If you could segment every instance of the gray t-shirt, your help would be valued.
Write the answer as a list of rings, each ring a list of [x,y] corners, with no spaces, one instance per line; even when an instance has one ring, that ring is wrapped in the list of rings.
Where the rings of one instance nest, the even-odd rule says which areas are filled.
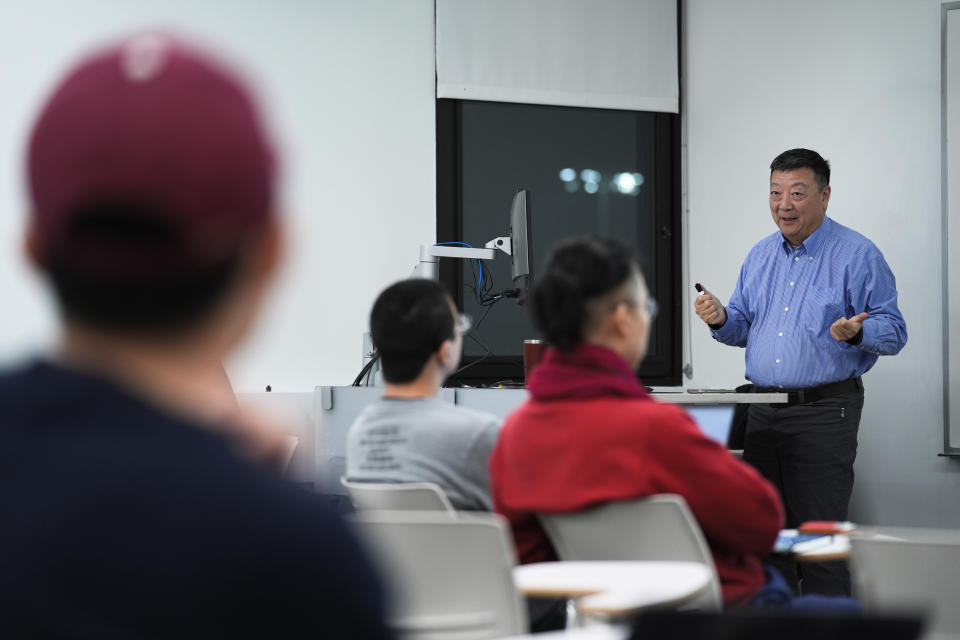
[[[501,426],[499,419],[492,415],[464,407],[458,407],[437,398],[402,399],[384,398],[364,408],[348,431],[346,453],[346,473],[349,480],[384,482],[433,482],[440,486],[457,510],[491,510],[488,463]]]

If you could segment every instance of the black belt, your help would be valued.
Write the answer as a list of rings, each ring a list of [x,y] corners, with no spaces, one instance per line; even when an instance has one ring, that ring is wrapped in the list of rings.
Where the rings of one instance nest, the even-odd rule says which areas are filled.
[[[808,388],[791,390],[772,387],[754,387],[754,393],[786,393],[788,397],[787,403],[773,403],[773,406],[785,406],[812,403],[822,399],[839,395],[846,393],[863,390],[862,379],[858,376],[849,379]]]

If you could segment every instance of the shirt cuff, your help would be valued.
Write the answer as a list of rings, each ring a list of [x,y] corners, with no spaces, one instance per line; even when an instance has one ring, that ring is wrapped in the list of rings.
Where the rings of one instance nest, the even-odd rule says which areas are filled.
[[[863,328],[861,327],[857,334],[851,338],[846,340],[845,342],[853,346],[858,346],[862,343],[863,339]]]
[[[861,329],[861,340],[855,346],[862,351],[875,354],[880,354],[880,349],[878,345],[877,326],[878,322],[865,322]]]

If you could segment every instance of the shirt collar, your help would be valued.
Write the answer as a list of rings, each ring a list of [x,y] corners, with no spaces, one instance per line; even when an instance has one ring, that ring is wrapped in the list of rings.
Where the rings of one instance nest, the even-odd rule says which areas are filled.
[[[825,216],[823,221],[819,227],[798,247],[798,251],[802,249],[809,255],[815,255],[819,250],[830,231],[829,227],[832,226],[832,220]],[[782,246],[786,254],[790,255],[794,250],[792,246],[781,235],[782,241]]]

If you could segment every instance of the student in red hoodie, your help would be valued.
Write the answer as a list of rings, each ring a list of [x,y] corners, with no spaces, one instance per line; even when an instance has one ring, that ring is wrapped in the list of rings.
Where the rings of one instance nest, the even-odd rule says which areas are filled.
[[[683,495],[697,519],[712,550],[727,607],[739,607],[751,602],[767,581],[761,559],[769,554],[785,517],[777,491],[759,473],[730,454],[723,446],[707,438],[681,408],[653,400],[634,374],[646,352],[648,336],[656,311],[636,262],[624,247],[612,241],[590,237],[567,240],[553,249],[528,301],[533,320],[551,347],[528,381],[530,399],[507,418],[490,463],[494,510],[509,518],[521,563],[553,560],[557,557],[535,514],[578,511],[603,502],[667,493]]]

